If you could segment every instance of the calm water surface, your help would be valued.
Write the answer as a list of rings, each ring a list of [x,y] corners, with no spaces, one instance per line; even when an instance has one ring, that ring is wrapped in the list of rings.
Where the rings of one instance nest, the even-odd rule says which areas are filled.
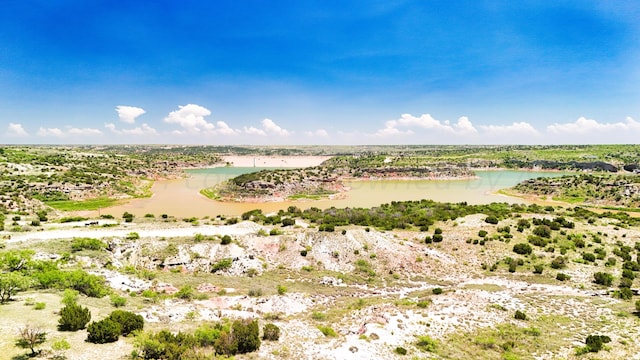
[[[244,173],[261,170],[257,168],[222,167],[209,169],[188,170],[190,178],[156,182],[152,188],[153,197],[145,199],[135,199],[123,205],[101,210],[103,214],[108,213],[119,217],[125,210],[140,217],[147,213],[159,215],[164,213],[179,217],[192,217],[215,216],[219,214],[238,215],[250,210],[259,208],[266,212],[274,212],[292,205],[305,209],[313,206],[318,208],[337,207],[370,207],[394,201],[429,199],[444,202],[467,202],[473,204],[496,202],[521,203],[525,200],[494,194],[497,190],[510,187],[524,180],[532,178],[560,176],[566,174],[559,172],[493,171],[477,171],[478,179],[466,180],[401,180],[353,181],[345,183],[352,188],[345,199],[331,200],[283,202],[271,203],[225,203],[211,200],[198,193],[201,189],[209,187]]]

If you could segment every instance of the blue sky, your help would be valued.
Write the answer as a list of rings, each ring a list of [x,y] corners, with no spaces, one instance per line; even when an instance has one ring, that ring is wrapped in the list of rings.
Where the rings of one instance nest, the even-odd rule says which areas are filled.
[[[640,6],[637,1],[296,1],[84,1],[66,0],[31,1],[5,0],[0,13],[0,123],[2,143],[99,143],[264,144],[506,144],[635,143],[640,139]]]

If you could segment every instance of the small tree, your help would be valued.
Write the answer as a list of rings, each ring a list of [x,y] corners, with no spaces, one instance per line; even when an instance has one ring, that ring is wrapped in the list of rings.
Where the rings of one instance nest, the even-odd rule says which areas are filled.
[[[29,326],[25,326],[19,330],[19,336],[15,344],[18,347],[31,350],[31,356],[33,357],[40,353],[35,350],[36,347],[42,344],[46,341],[46,332],[38,328],[31,327]]]
[[[0,303],[4,303],[10,301],[12,296],[16,294],[19,290],[20,291],[28,289],[32,282],[30,278],[21,274],[17,272],[1,273],[0,276]]]
[[[85,328],[86,324],[91,320],[91,315],[89,309],[81,306],[75,303],[71,303],[63,307],[60,311],[60,318],[58,322],[58,329],[62,331],[76,331]]]
[[[259,348],[261,343],[259,333],[259,328],[257,320],[250,321],[246,320],[244,321],[235,321],[232,325],[232,333],[237,343],[237,349],[238,353],[247,353],[255,351]]]
[[[88,326],[87,330],[88,334],[87,341],[100,344],[104,343],[108,343],[117,341],[122,331],[120,324],[108,318],[106,318],[97,322],[93,322]]]

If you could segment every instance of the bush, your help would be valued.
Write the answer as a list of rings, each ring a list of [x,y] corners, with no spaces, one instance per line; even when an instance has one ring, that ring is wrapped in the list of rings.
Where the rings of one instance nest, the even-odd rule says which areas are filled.
[[[242,354],[256,351],[261,345],[259,333],[259,326],[257,320],[250,321],[246,320],[240,321],[238,320],[233,322],[232,327],[232,333],[236,343],[237,343],[237,352]]]
[[[277,288],[277,292],[279,295],[283,295],[287,292],[287,288],[283,285],[278,285]]]
[[[545,238],[550,238],[551,236],[552,231],[550,227],[546,225],[540,225],[535,228],[532,231],[534,235]]]
[[[443,290],[444,289],[437,287],[439,288],[433,288],[432,291],[433,294],[436,295],[442,294]]]
[[[586,338],[585,342],[589,352],[597,352],[601,350],[603,345],[603,344],[608,343],[611,341],[610,337],[609,337],[605,335],[590,335]]]
[[[114,310],[107,319],[108,319],[119,324],[121,328],[120,335],[126,336],[131,333],[137,330],[142,330],[144,326],[144,320],[142,316],[128,311],[120,310]]]
[[[557,273],[556,278],[557,280],[561,281],[565,281],[570,279],[571,277],[569,275],[562,273]]]
[[[544,265],[540,264],[536,264],[535,266],[534,264],[534,271],[532,271],[536,274],[542,274],[544,269]]]
[[[118,295],[116,294],[115,294],[110,297],[110,298],[112,305],[117,308],[126,305],[126,298]]]
[[[494,225],[499,223],[499,219],[495,216],[491,215],[486,218],[485,217],[485,222],[490,224],[494,224]]]
[[[396,347],[394,350],[395,353],[399,355],[405,355],[407,354],[407,350],[405,348],[401,347]]]
[[[71,247],[73,252],[84,250],[99,250],[106,249],[107,245],[103,242],[98,239],[90,238],[73,238]]]
[[[526,255],[531,254],[533,249],[532,248],[529,244],[525,243],[518,243],[513,246],[513,252],[518,253],[516,254]]]
[[[230,268],[232,266],[233,260],[232,258],[225,258],[212,265],[211,272],[214,273],[221,270],[226,270]]]
[[[175,297],[185,300],[190,300],[194,298],[195,292],[193,288],[189,285],[184,285],[186,286],[181,287],[178,292],[175,293]]]
[[[613,275],[610,274],[605,272],[598,272],[594,274],[594,282],[597,284],[607,286],[611,286],[611,285],[613,281]]]
[[[231,243],[232,242],[232,238],[228,235],[224,235],[221,240],[221,245],[227,245]]]
[[[442,242],[443,240],[443,235],[439,234],[434,234],[432,237],[433,242],[435,243]]]
[[[327,326],[318,326],[318,330],[320,330],[323,335],[327,337],[336,337],[337,335],[337,333],[331,327]]]
[[[566,259],[564,258],[565,257],[559,256],[554,259],[553,259],[551,263],[551,267],[554,269],[560,269],[566,267]]]
[[[263,330],[263,335],[262,339],[268,341],[275,341],[279,340],[280,334],[280,328],[274,324],[270,323],[268,323],[264,325]]]
[[[525,313],[519,310],[516,310],[514,317],[515,319],[520,320],[527,320],[527,317]]]
[[[71,303],[63,307],[60,311],[60,318],[58,321],[58,329],[62,331],[76,331],[85,328],[86,324],[91,320],[91,315],[88,308],[79,305],[75,303]]]
[[[290,218],[286,218],[282,220],[282,226],[284,227],[288,226],[292,226],[296,223],[294,219]]]
[[[488,232],[484,230],[480,230],[478,233],[478,236],[482,238],[486,237],[488,233],[486,233]]]
[[[88,326],[87,330],[88,334],[87,341],[94,343],[100,344],[113,342],[117,341],[122,331],[120,324],[114,321],[109,318],[106,318],[97,322],[93,322]]]

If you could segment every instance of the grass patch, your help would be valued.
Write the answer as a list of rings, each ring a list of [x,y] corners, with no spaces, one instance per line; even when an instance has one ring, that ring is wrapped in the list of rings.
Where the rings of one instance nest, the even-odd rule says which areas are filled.
[[[72,211],[93,210],[97,210],[101,208],[105,208],[114,206],[120,204],[121,200],[116,199],[104,198],[98,198],[94,199],[90,199],[81,201],[66,200],[56,201],[52,201],[46,202],[47,205],[58,210],[63,211]]]
[[[198,192],[204,196],[210,199],[214,200],[218,200],[221,198],[217,191],[213,188],[204,188],[206,189],[202,189]]]

